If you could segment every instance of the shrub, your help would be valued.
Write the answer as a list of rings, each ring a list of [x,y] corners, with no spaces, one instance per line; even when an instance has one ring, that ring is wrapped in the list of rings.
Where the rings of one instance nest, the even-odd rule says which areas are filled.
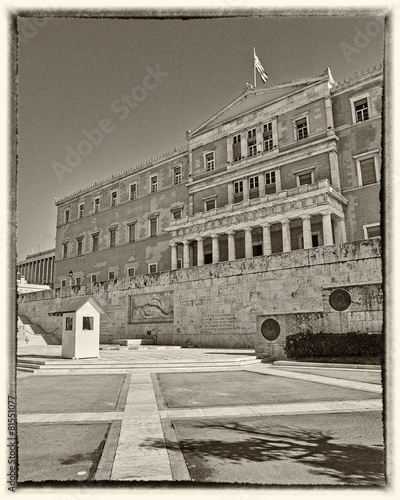
[[[329,356],[335,357],[350,356],[383,356],[383,340],[381,334],[353,333],[336,334],[328,333],[299,333],[287,336],[284,351],[289,359],[294,359]]]

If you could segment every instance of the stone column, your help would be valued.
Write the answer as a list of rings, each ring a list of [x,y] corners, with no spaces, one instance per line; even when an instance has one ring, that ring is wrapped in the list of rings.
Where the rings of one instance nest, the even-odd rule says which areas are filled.
[[[204,241],[202,237],[198,237],[200,238],[197,238],[197,265],[199,266],[203,266],[204,264]]]
[[[184,240],[183,243],[183,268],[187,268],[190,266],[189,253],[189,242],[188,240]]]
[[[245,258],[251,258],[253,257],[253,253],[252,234],[252,229],[250,228],[246,228],[244,229],[245,241]]]
[[[331,213],[329,212],[325,212],[321,213],[322,217],[323,229],[323,236],[324,246],[331,245],[333,244],[332,223],[331,225]]]
[[[233,185],[233,181],[229,181],[231,182],[228,182],[228,204],[233,204],[234,202],[234,194]]]
[[[43,262],[41,258],[38,262],[38,284],[42,284],[42,272]]]
[[[233,231],[229,231],[228,233],[227,231],[228,237],[228,259],[229,261],[233,261],[236,259],[235,242],[235,232]]]
[[[177,268],[177,246],[176,242],[172,242],[170,243],[171,251],[171,270],[176,270]]]
[[[212,235],[212,263],[218,263],[219,261],[219,235]]]
[[[260,198],[266,196],[265,175],[263,172],[261,175],[260,173],[258,177],[259,179],[259,196]]]
[[[300,217],[302,218],[303,234],[303,248],[306,249],[312,248],[312,242],[311,221],[311,215],[307,214]]]
[[[51,257],[50,262],[50,280],[49,278],[50,283],[53,283],[54,277],[53,278],[54,270],[54,261],[55,257]]]
[[[334,224],[335,238],[335,242],[339,244],[344,243],[346,243],[347,239],[346,235],[345,220],[342,218],[338,219],[334,219],[333,224]]]
[[[272,255],[271,238],[270,229],[270,225],[271,224],[267,223],[262,225],[263,235],[263,255]]]
[[[249,186],[248,179],[249,178],[245,177],[243,179],[243,201],[247,201],[249,198]]]
[[[281,219],[282,229],[283,253],[284,252],[290,252],[291,250],[290,226],[290,222],[289,219],[283,219],[282,221]]]

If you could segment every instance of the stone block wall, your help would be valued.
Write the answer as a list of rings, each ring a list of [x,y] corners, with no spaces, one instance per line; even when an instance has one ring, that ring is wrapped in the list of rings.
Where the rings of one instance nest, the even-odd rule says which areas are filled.
[[[64,298],[92,295],[107,312],[101,318],[100,338],[102,343],[110,343],[115,339],[157,335],[157,344],[221,347],[269,348],[270,344],[259,332],[258,316],[284,318],[284,335],[274,342],[281,345],[285,335],[298,332],[299,324],[320,332],[325,328],[336,331],[338,322],[332,309],[328,309],[327,298],[331,289],[347,287],[355,299],[347,313],[347,328],[372,332],[380,329],[382,324],[381,261],[381,243],[379,239],[365,241],[289,252],[165,272],[23,295],[18,300],[19,312],[40,325],[46,331],[51,331],[58,326],[59,319],[47,315],[59,307]]]

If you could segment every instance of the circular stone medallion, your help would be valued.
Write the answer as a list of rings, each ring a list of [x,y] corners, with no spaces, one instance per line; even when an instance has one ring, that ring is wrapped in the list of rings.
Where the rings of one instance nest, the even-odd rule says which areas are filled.
[[[263,336],[266,340],[272,341],[277,339],[279,337],[280,333],[280,327],[279,323],[275,320],[271,318],[265,320],[262,324],[261,328],[261,332]]]
[[[351,299],[350,295],[346,290],[342,289],[336,289],[330,294],[329,298],[329,302],[332,308],[336,310],[337,311],[343,311],[347,309],[350,305],[351,303]]]

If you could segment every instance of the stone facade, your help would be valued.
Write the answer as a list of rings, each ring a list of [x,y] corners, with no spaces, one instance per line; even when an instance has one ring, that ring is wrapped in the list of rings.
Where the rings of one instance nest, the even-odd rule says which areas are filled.
[[[19,312],[49,332],[60,326],[58,320],[47,314],[61,306],[65,298],[91,296],[107,311],[101,318],[100,342],[108,343],[120,338],[138,338],[148,335],[156,336],[158,344],[191,346],[242,347],[255,348],[259,356],[272,355],[278,358],[283,357],[283,346],[286,335],[307,330],[317,333],[321,331],[338,333],[342,331],[382,332],[382,290],[381,247],[379,238],[366,241],[328,246],[225,262],[184,269],[65,288],[21,296],[18,303]],[[336,289],[346,289],[351,297],[351,304],[345,311],[337,312],[329,305],[329,294]],[[280,336],[272,342],[262,337],[260,321],[273,317],[281,326]]]
[[[381,120],[383,76],[381,66],[336,84],[328,68],[321,76],[259,88],[248,86],[241,95],[187,135],[187,146],[135,167],[57,201],[58,206],[55,263],[55,288],[165,271],[258,256],[366,239],[380,235],[380,202]]]

